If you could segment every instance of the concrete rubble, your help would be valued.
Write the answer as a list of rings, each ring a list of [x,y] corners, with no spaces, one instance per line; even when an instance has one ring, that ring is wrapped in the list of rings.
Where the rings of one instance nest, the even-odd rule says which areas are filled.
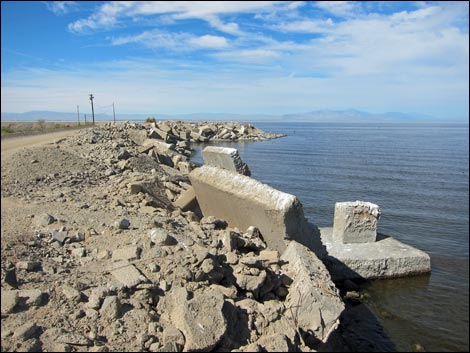
[[[380,206],[368,202],[358,201],[336,203],[333,228],[321,228],[321,241],[326,245],[328,254],[325,261],[334,279],[340,281],[351,279],[364,279],[391,278],[426,273],[431,271],[430,257],[426,253],[411,246],[402,243],[388,236],[377,234],[377,224],[381,214]]]
[[[270,247],[282,253],[286,248],[288,240],[295,240],[316,251],[322,252],[319,237],[310,226],[304,217],[302,206],[295,196],[274,189],[269,186],[249,177],[215,167],[205,165],[190,172],[189,177],[195,191],[196,197],[203,214],[214,216],[225,219],[230,226],[246,229],[252,225],[256,225],[261,232],[263,238]]]
[[[261,140],[280,136],[263,132],[250,124],[230,123],[195,123],[158,121],[151,124],[121,123],[83,129],[78,134],[43,147],[20,151],[10,160],[2,161],[2,198],[22,205],[17,210],[2,209],[1,311],[2,351],[148,351],[152,352],[173,351],[349,351],[349,342],[355,334],[342,323],[341,319],[350,298],[336,288],[322,261],[325,254],[318,229],[304,218],[301,204],[295,196],[283,193],[244,175],[241,159],[231,151],[213,166],[198,166],[189,160],[191,153],[189,142]],[[372,246],[381,242],[379,233],[377,243],[347,244],[342,246]],[[227,162],[238,172],[219,168]],[[322,229],[322,237],[332,233]],[[332,248],[328,248],[330,257],[334,255]],[[355,288],[352,281],[347,288]]]
[[[205,164],[235,172],[243,175],[250,176],[251,174],[247,164],[242,161],[237,150],[233,148],[212,146],[208,146],[202,150],[202,154],[203,158]]]
[[[369,279],[401,277],[406,276],[427,273],[431,271],[431,263],[430,256],[426,253],[411,246],[405,244],[391,237],[382,235],[379,232],[376,242],[344,244],[338,242],[333,238],[333,228],[321,228],[321,238],[327,249],[328,254],[326,258],[326,262],[332,276],[337,281],[342,281],[348,279]]]

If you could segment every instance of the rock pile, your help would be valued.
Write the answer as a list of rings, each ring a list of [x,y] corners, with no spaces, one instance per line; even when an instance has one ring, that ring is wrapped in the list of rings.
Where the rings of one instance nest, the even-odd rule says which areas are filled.
[[[286,135],[280,134],[267,133],[257,128],[251,124],[216,122],[210,122],[194,123],[178,121],[159,121],[153,123],[149,133],[149,137],[163,140],[169,143],[173,143],[177,141],[199,142],[218,141],[234,141],[263,140],[281,137]]]
[[[189,161],[190,150],[187,141],[203,138],[262,138],[253,125],[211,123],[198,125],[166,122],[147,128],[142,125],[127,123],[86,129],[76,136],[56,141],[45,147],[21,151],[8,160],[2,160],[1,295],[1,351],[210,351],[311,351],[330,348],[332,341],[343,350],[348,350],[337,328],[344,305],[324,266],[312,260],[300,244],[283,255],[267,246],[259,229],[253,226],[240,229],[228,226],[225,220],[214,217],[201,217],[195,209],[184,211],[173,203],[192,188],[187,173],[198,166]],[[171,136],[180,137],[176,143]],[[298,294],[307,291],[307,297]]]

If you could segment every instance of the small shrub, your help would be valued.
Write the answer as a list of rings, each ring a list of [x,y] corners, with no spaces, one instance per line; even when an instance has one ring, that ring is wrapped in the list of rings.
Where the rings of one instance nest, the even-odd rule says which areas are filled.
[[[11,128],[9,127],[2,127],[1,130],[1,135],[12,133],[16,132]]]
[[[150,117],[146,118],[145,122],[148,123],[155,123],[156,121],[157,120],[153,117]]]
[[[37,122],[39,126],[40,130],[44,131],[46,127],[46,123],[44,119],[38,119]]]

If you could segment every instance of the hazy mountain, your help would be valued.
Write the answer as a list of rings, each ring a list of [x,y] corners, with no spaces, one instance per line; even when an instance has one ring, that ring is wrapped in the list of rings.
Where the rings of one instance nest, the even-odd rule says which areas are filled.
[[[279,115],[257,114],[209,113],[177,114],[116,114],[116,120],[121,121],[127,120],[138,121],[144,121],[148,117],[154,117],[157,119],[190,120],[225,121],[249,121],[316,122],[366,123],[371,122],[398,122],[402,123],[407,122],[413,123],[424,122],[450,122],[440,118],[440,120],[428,115],[403,113],[402,112],[371,113],[352,109],[347,110],[320,110]],[[77,121],[77,114],[72,112],[36,111],[21,113],[1,113],[1,121],[35,121],[39,119],[43,119],[47,121]],[[100,113],[95,115],[95,121],[112,121],[114,116],[107,114]],[[80,121],[84,122],[84,114],[80,113]],[[87,121],[91,121],[91,114],[87,114]],[[454,122],[466,122],[457,120]]]

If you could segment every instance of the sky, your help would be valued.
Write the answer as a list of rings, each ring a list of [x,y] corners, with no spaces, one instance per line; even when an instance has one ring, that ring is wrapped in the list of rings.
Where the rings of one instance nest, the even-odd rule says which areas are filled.
[[[94,93],[96,112],[111,113],[113,101],[119,113],[187,114],[191,113],[284,114],[330,109],[335,110],[357,109],[373,113],[400,112],[431,115],[441,119],[460,119],[468,121],[469,112],[469,2],[432,2],[266,1],[192,2],[186,1],[56,2],[1,1],[1,112],[19,112],[42,110],[73,112],[78,104],[84,110],[90,110],[89,94]]]

